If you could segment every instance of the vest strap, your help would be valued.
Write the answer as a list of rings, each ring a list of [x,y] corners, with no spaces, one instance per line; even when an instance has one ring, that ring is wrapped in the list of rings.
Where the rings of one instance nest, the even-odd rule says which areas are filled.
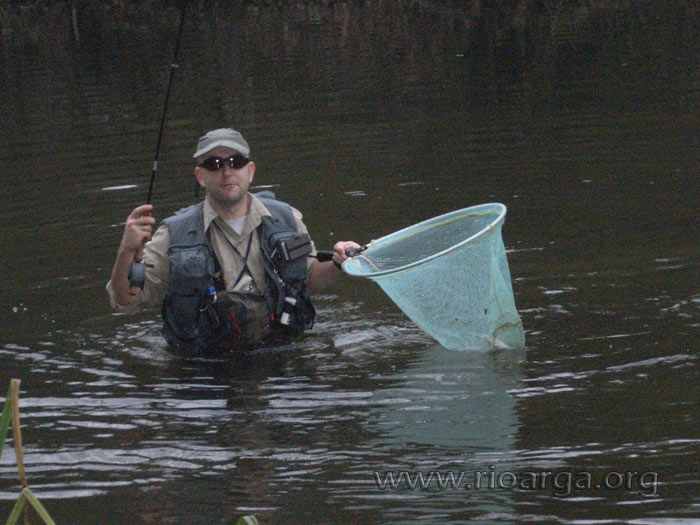
[[[214,220],[213,224],[219,231],[228,244],[239,257],[243,259],[244,265],[233,285],[233,290],[235,288],[246,273],[253,279],[253,275],[248,265],[248,260],[252,243],[254,231],[250,233],[246,250],[245,255],[241,254],[239,250],[235,246],[228,238],[221,229],[219,225]],[[219,271],[222,271],[212,246],[212,253],[214,253],[214,257]]]

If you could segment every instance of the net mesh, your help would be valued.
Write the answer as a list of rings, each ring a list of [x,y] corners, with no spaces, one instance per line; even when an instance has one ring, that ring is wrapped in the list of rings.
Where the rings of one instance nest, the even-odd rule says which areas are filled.
[[[346,273],[356,276],[368,277],[376,282],[410,319],[446,348],[485,350],[497,347],[521,347],[525,345],[523,328],[515,306],[507,259],[501,235],[501,228],[506,212],[505,205],[495,203],[471,207],[431,219],[371,242],[364,252],[347,260],[343,266]]]

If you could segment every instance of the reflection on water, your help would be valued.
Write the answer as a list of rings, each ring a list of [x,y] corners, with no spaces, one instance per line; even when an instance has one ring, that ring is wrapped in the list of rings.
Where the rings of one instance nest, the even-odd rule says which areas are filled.
[[[414,477],[419,473],[428,478],[431,472],[461,479],[461,485],[439,494],[439,481],[428,482],[429,490],[410,490],[410,483],[401,483],[398,489],[392,489],[390,484],[377,494],[367,494],[356,488],[354,492],[361,498],[383,503],[388,509],[396,502],[397,496],[402,495],[401,514],[425,513],[427,517],[458,516],[462,519],[488,519],[495,512],[501,516],[515,518],[508,493],[494,494],[487,486],[469,490],[479,473],[513,470],[514,437],[519,425],[515,411],[515,400],[508,392],[518,384],[524,353],[521,349],[487,353],[464,353],[450,352],[438,347],[430,347],[418,361],[405,368],[381,377],[375,391],[376,408],[371,412],[369,428],[377,434],[370,443],[372,453],[358,474],[366,479],[368,469],[381,480],[386,480],[387,472],[399,477],[403,471]],[[396,513],[385,510],[381,522],[400,520]],[[375,480],[375,489],[380,484]]]
[[[377,393],[376,399],[386,405],[390,412],[373,415],[374,425],[382,431],[375,448],[381,447],[381,443],[401,447],[408,443],[427,444],[443,448],[454,448],[464,452],[485,450],[508,451],[513,445],[514,433],[518,426],[514,411],[514,399],[508,392],[519,383],[518,363],[524,359],[524,351],[510,350],[499,353],[472,353],[457,355],[438,346],[429,349],[421,360],[408,368],[385,378],[389,385]]]
[[[203,3],[214,11],[188,17],[154,197],[158,220],[192,200],[191,147],[205,128],[233,124],[248,135],[258,167],[255,182],[301,209],[318,247],[330,247],[340,237],[366,242],[444,212],[494,200],[509,206],[504,233],[516,299],[527,333],[527,351],[478,354],[446,352],[410,323],[372,282],[346,279],[317,300],[318,324],[300,343],[232,361],[182,359],[164,345],[157,311],[133,318],[110,312],[104,289],[127,212],[145,196],[176,25],[173,7],[139,9],[82,11],[80,43],[75,43],[59,2],[29,23],[4,10],[0,51],[0,165],[7,181],[1,200],[3,279],[0,283],[0,388],[13,377],[22,378],[21,405],[28,481],[58,522],[221,522],[254,513],[264,522],[405,523],[418,520],[441,522],[668,522],[697,517],[699,500],[697,347],[700,313],[696,172],[697,13],[679,3],[664,7],[623,3],[520,2],[518,8],[474,3],[468,11],[453,2],[377,2],[300,6]],[[657,473],[658,491],[631,488],[577,490],[565,497],[552,490],[378,488],[374,472],[585,472],[600,480],[608,473]],[[6,447],[0,460],[0,516],[7,515],[19,489],[12,447]]]

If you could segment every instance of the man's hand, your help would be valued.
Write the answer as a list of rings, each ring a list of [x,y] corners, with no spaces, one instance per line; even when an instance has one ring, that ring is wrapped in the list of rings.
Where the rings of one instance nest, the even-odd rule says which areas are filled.
[[[361,246],[355,242],[351,241],[339,241],[334,245],[333,252],[333,262],[337,265],[341,265],[348,257],[345,251],[353,249],[357,250],[361,249]]]
[[[150,239],[155,222],[155,218],[151,216],[153,205],[146,204],[136,207],[127,218],[123,235],[112,271],[111,280],[116,302],[123,306],[131,304],[134,296],[138,294],[138,289],[131,290],[129,286],[128,274],[135,257],[146,241]]]
[[[334,283],[337,278],[340,274],[340,266],[348,257],[345,250],[354,249],[361,249],[360,245],[352,241],[339,241],[334,245],[332,261],[322,262],[316,262],[312,265],[310,274],[306,282],[307,287],[311,293],[317,293]]]
[[[120,252],[133,254],[137,252],[145,242],[149,240],[152,234],[153,226],[156,222],[154,217],[151,214],[153,210],[153,206],[149,204],[136,207],[127,218],[123,236],[120,245]]]

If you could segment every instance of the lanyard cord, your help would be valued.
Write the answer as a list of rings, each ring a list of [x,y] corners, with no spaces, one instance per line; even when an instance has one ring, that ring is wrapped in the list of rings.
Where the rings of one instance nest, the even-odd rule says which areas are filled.
[[[245,256],[241,254],[241,253],[235,246],[228,238],[221,229],[219,225],[214,221],[213,223],[236,254],[243,259],[244,265],[235,282],[232,288],[234,289],[238,284],[246,272],[250,277],[254,281],[253,275],[248,265],[248,259],[252,243],[253,234],[255,233],[255,230],[252,231],[249,236]],[[213,252],[213,246],[212,249]]]

